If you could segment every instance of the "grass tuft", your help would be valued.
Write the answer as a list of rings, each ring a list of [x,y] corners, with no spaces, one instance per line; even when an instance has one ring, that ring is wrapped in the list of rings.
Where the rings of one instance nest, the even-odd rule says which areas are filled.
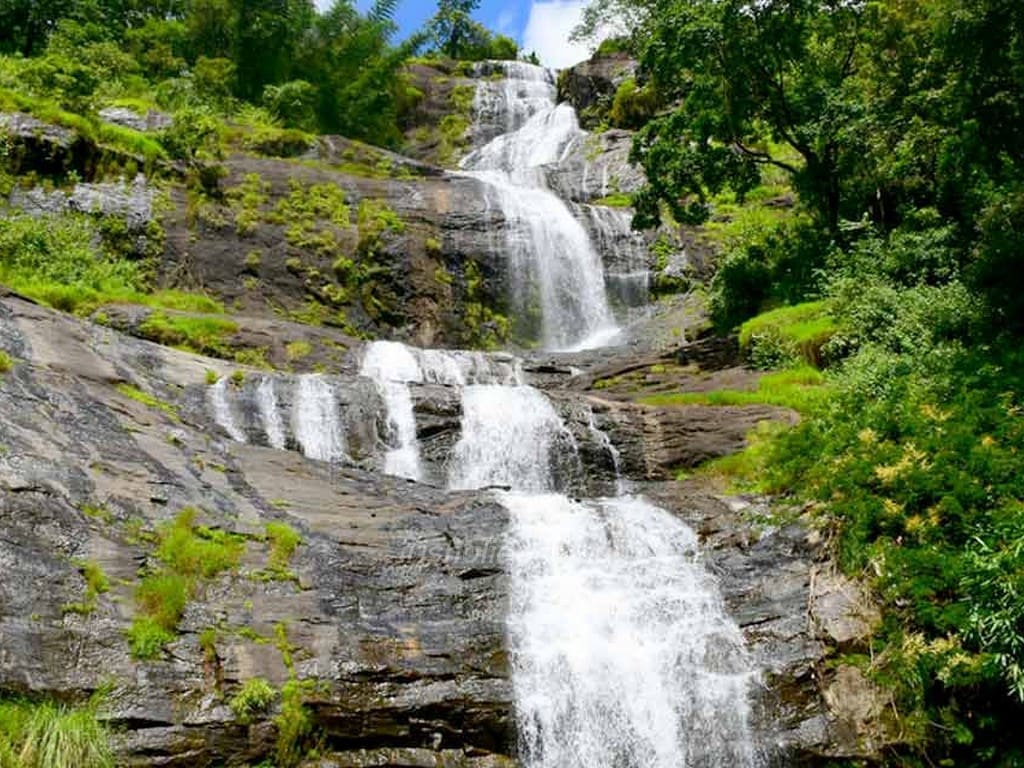
[[[640,399],[643,404],[657,406],[703,405],[716,406],[769,405],[790,408],[799,412],[809,412],[820,404],[829,393],[824,374],[814,368],[807,365],[795,368],[762,375],[758,383],[758,389],[753,391],[733,390],[716,390],[705,392],[668,393],[651,395]]]
[[[72,707],[51,702],[33,702],[17,699],[0,702],[0,764],[5,768],[113,768],[114,762],[109,733],[98,717],[96,703],[91,702],[84,706]]]

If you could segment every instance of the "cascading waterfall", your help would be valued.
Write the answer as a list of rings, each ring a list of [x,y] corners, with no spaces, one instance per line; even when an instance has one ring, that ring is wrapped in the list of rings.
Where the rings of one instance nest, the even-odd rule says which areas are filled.
[[[395,445],[388,450],[385,457],[385,473],[415,480],[421,479],[422,474],[413,405],[409,384],[423,381],[423,374],[416,359],[408,347],[396,342],[381,341],[369,344],[364,354],[360,375],[370,378],[375,382],[386,407],[389,425]]]
[[[345,446],[335,393],[329,382],[320,374],[310,374],[299,377],[295,393],[295,404],[292,414],[292,428],[296,439],[307,457],[324,461],[338,461],[345,457]]]
[[[506,495],[502,498],[512,517],[507,546],[512,587],[508,626],[521,755],[527,768],[740,768],[754,764],[755,756],[749,732],[748,688],[751,677],[738,626],[726,615],[713,583],[696,557],[697,541],[693,531],[666,512],[639,498],[623,497],[579,504],[561,495]]]
[[[261,380],[257,390],[257,402],[264,431],[267,437],[268,444],[274,448],[283,450],[286,446],[286,438],[283,420],[280,413],[274,382],[272,378],[266,377]]]
[[[239,426],[232,411],[227,389],[230,382],[226,377],[220,377],[208,390],[208,396],[216,421],[234,441],[243,443],[247,442],[246,434]]]
[[[547,70],[523,63],[507,64],[500,98],[493,98],[498,91],[491,83],[482,83],[478,89],[478,120],[482,117],[496,122],[494,110],[504,110],[504,123],[508,130],[466,156],[460,165],[464,172],[482,181],[504,215],[513,305],[524,316],[531,313],[534,288],[539,294],[543,346],[549,349],[588,349],[609,343],[619,333],[605,293],[603,264],[585,229],[559,197],[546,188],[542,166],[559,161],[568,149],[583,136],[571,106],[556,104],[553,78]],[[530,94],[526,99],[507,98],[520,89]]]
[[[567,443],[575,450],[573,439],[549,401],[540,391],[526,386],[477,385],[468,387],[463,391],[462,405],[463,409],[461,438],[454,448],[449,474],[449,486],[456,489],[469,489],[501,486],[534,491],[543,491],[552,485],[552,475],[550,462],[552,446],[561,440]]]
[[[627,495],[618,451],[589,410],[586,428],[590,439],[609,453],[619,482],[616,498],[577,501],[564,496],[566,459],[580,467],[576,440],[545,393],[526,385],[521,364],[513,356],[411,348],[394,342],[377,342],[366,347],[359,374],[373,381],[387,414],[385,472],[413,479],[422,478],[412,387],[445,386],[458,390],[462,401],[461,436],[447,459],[448,484],[451,489],[508,488],[497,493],[510,515],[504,550],[509,572],[508,643],[522,762],[525,768],[750,768],[760,763],[751,734],[749,693],[754,677],[737,624],[728,617],[714,580],[701,564],[696,534],[679,519],[642,498]],[[616,334],[605,291],[602,265],[585,231],[561,199],[543,186],[542,164],[555,162],[581,135],[571,108],[555,106],[551,73],[522,63],[488,64],[505,72],[504,82],[487,79],[477,91],[477,116],[490,122],[473,130],[489,142],[465,159],[465,170],[485,183],[506,217],[512,272],[522,274],[520,310],[538,292],[546,346],[559,349],[598,346]],[[318,374],[295,379],[289,422],[294,440],[308,457],[329,462],[346,458],[346,440],[332,381]],[[287,440],[278,402],[278,382],[266,377],[255,390],[255,401],[268,444],[284,448]],[[234,417],[226,380],[210,387],[209,404],[220,424],[235,440],[247,440]],[[592,212],[596,231],[615,237],[613,218]]]

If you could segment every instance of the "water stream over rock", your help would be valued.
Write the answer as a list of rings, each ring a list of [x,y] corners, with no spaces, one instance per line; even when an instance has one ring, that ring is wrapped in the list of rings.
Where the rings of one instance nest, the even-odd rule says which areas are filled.
[[[326,461],[351,460],[346,435],[359,431],[358,417],[371,412],[385,473],[413,480],[426,480],[417,410],[423,389],[438,388],[458,406],[459,432],[443,459],[448,489],[495,489],[509,514],[503,561],[510,578],[507,635],[521,759],[526,768],[751,768],[759,763],[751,726],[750,689],[755,678],[739,628],[726,612],[715,580],[702,565],[696,533],[670,513],[627,491],[619,451],[587,405],[583,435],[611,459],[618,480],[616,497],[573,501],[568,477],[585,475],[577,440],[546,393],[525,383],[522,364],[511,355],[417,349],[394,342],[374,342],[363,349],[358,376],[371,389],[366,402],[342,401],[329,376],[301,375],[291,385],[290,421],[294,444],[286,434],[277,395],[284,385],[267,377],[253,389],[264,441],[274,447],[296,444],[308,457]],[[510,273],[515,275],[514,304],[525,313],[533,301],[539,302],[545,347],[558,350],[600,347],[619,333],[609,305],[602,262],[585,228],[566,203],[545,186],[542,165],[553,163],[582,135],[571,107],[555,104],[552,73],[524,63],[488,64],[506,75],[501,81],[482,80],[477,90],[475,135],[486,142],[466,158],[463,171],[483,181],[506,220]],[[234,415],[227,381],[212,386],[208,399],[217,421],[233,439],[248,439]],[[598,229],[611,238],[622,217],[602,215]]]

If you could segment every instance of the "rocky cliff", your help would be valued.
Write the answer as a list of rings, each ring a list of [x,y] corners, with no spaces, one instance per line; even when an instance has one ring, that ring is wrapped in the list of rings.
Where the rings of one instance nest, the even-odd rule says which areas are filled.
[[[254,764],[275,749],[281,724],[273,719],[280,703],[244,718],[227,706],[250,678],[262,677],[277,689],[300,680],[311,727],[304,737],[331,758],[319,765],[501,765],[515,754],[503,636],[506,582],[500,541],[507,514],[487,492],[451,492],[228,437],[201,392],[210,390],[207,371],[233,376],[239,389],[261,374],[141,341],[7,295],[0,302],[0,344],[15,363],[0,379],[0,514],[3,518],[0,557],[7,577],[0,588],[0,689],[76,698],[106,686],[105,714],[119,730],[119,748],[125,765]],[[691,523],[706,539],[708,559],[766,677],[761,720],[775,759],[859,753],[864,722],[841,720],[820,695],[837,678],[823,666],[828,647],[862,633],[855,594],[828,574],[820,550],[797,520],[783,528],[761,525],[756,501],[717,497],[699,488],[665,482],[637,486]],[[603,425],[616,424],[628,472],[636,478],[664,476],[667,468],[700,459],[665,444],[665,435],[687,428],[711,455],[733,449],[748,424],[770,413],[622,408],[573,390],[578,378],[553,375],[549,365],[537,365],[565,413],[591,407]],[[153,659],[132,658],[131,627],[142,611],[140,581],[161,564],[161,535],[189,509],[199,536],[234,536],[244,549],[237,564],[196,585],[171,641]],[[380,448],[374,395],[354,377],[338,384],[342,401],[363,402],[368,462]],[[420,407],[436,417],[419,421],[423,433],[457,430],[457,410],[437,392],[424,394]],[[270,523],[286,523],[302,540],[284,569],[271,569]],[[577,418],[585,478],[608,477],[608,456]],[[85,564],[105,572],[111,589],[90,596]]]

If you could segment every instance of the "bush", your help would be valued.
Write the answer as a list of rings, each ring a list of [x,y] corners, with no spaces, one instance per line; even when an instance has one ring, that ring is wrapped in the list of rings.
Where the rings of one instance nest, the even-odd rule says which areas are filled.
[[[809,219],[801,215],[785,218],[755,219],[748,224],[744,222],[726,237],[725,248],[710,286],[709,307],[713,323],[720,331],[727,331],[771,306],[800,303],[819,296],[823,287],[820,270],[832,248],[828,239],[815,229]]]
[[[659,97],[651,85],[639,86],[633,78],[628,78],[619,85],[614,96],[609,114],[610,121],[614,127],[636,130],[644,126],[656,113],[660,105]]]
[[[826,302],[816,301],[772,310],[746,321],[740,328],[739,343],[741,348],[755,367],[766,369],[787,367],[802,362],[821,369],[824,360],[822,349],[836,331],[837,325]]]
[[[188,603],[203,580],[211,579],[223,572],[237,567],[245,550],[245,540],[242,536],[195,525],[196,509],[186,508],[173,521],[160,527],[157,533],[157,547],[154,555],[160,566],[144,576],[136,590],[137,615],[127,633],[133,656],[140,659],[154,659],[166,644],[174,640],[176,628]]]
[[[283,572],[287,571],[292,555],[302,541],[301,535],[288,524],[279,522],[271,522],[266,524],[265,531],[270,550],[268,565],[268,569],[273,572]]]
[[[255,715],[262,714],[267,711],[277,697],[277,692],[265,679],[257,677],[247,680],[233,697],[230,702],[230,707],[239,721],[244,724],[250,722]]]
[[[319,126],[316,111],[319,98],[319,92],[315,85],[302,80],[295,80],[278,85],[270,85],[265,87],[262,100],[264,107],[287,127],[304,131],[315,132]]]

